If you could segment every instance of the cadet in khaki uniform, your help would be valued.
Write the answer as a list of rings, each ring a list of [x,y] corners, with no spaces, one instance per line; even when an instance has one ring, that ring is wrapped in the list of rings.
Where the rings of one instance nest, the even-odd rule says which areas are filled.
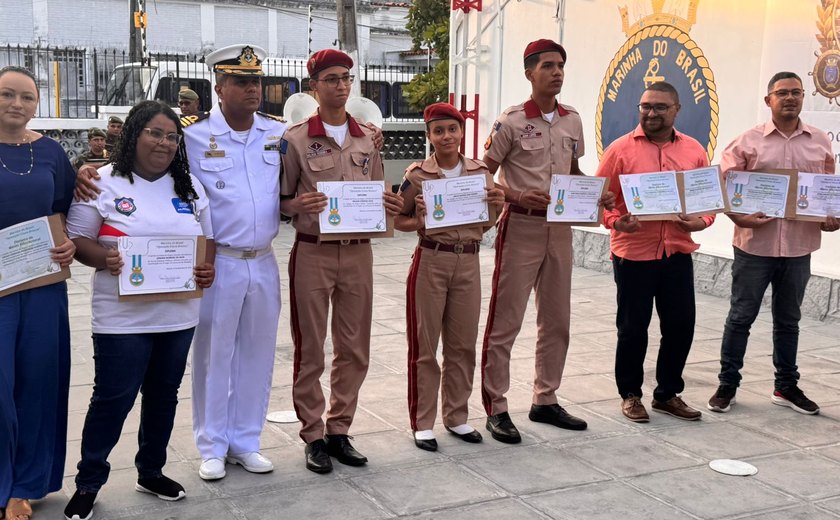
[[[569,226],[544,226],[547,205],[552,201],[547,191],[552,174],[581,174],[577,159],[585,153],[581,119],[572,107],[556,102],[563,83],[566,52],[562,46],[550,40],[537,40],[526,47],[524,54],[525,75],[532,85],[532,95],[525,103],[508,108],[494,124],[492,132],[486,143],[484,160],[493,174],[501,166],[499,184],[505,193],[506,207],[499,219],[491,299],[482,352],[482,400],[488,417],[486,426],[495,440],[517,444],[521,438],[509,415],[505,395],[510,385],[510,359],[513,343],[520,330],[532,288],[536,292],[537,336],[532,404],[529,419],[567,429],[580,430],[587,428],[586,422],[570,415],[558,405],[555,392],[560,386],[569,340],[570,302],[572,262],[572,233]],[[608,203],[610,195],[601,202]]]
[[[469,399],[472,389],[476,355],[475,351],[481,299],[479,244],[483,234],[493,223],[453,228],[428,236],[425,230],[426,207],[422,194],[422,181],[463,176],[489,174],[488,168],[481,162],[466,158],[458,152],[463,135],[464,118],[451,104],[437,103],[427,107],[424,112],[428,138],[436,151],[427,160],[413,164],[407,169],[401,192],[405,202],[402,213],[395,221],[395,227],[402,231],[417,231],[420,239],[414,254],[407,282],[407,319],[408,359],[408,399],[410,420],[416,446],[427,451],[436,451],[437,445],[432,429],[435,421],[439,387],[441,395],[444,426],[449,432],[467,442],[476,443],[482,440],[480,433],[467,423]],[[504,193],[491,185],[488,189],[487,201],[500,210],[504,202]],[[443,336],[443,370],[437,363],[436,354],[441,332]]]
[[[301,426],[300,436],[306,443],[306,467],[316,473],[326,473],[332,470],[331,455],[346,465],[357,466],[368,461],[349,444],[348,434],[356,409],[359,389],[368,369],[372,312],[372,253],[369,240],[320,240],[318,216],[326,207],[327,197],[316,189],[316,181],[364,181],[384,179],[383,164],[371,138],[374,132],[362,126],[344,110],[353,77],[348,73],[353,63],[348,54],[329,49],[314,53],[307,64],[311,88],[319,101],[318,113],[287,129],[282,146],[284,172],[281,184],[281,212],[292,217],[297,234],[289,263],[291,319],[294,346],[293,401]],[[333,359],[330,378],[330,404],[325,423],[322,417],[325,407],[325,400],[319,379],[325,367],[324,351],[329,308],[332,301]],[[383,196],[389,214],[396,215],[402,207],[402,198],[389,192]]]

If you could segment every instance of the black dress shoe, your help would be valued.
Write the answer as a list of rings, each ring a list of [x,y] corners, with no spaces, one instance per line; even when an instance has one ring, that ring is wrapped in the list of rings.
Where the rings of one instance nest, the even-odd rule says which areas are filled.
[[[324,440],[320,439],[307,444],[305,449],[306,459],[306,468],[313,472],[322,474],[331,472],[333,468],[331,460],[327,450],[327,446]]]
[[[351,466],[361,466],[367,463],[368,459],[357,451],[350,443],[348,435],[343,435],[337,434],[335,435],[326,435],[326,444],[328,454],[333,457],[336,457],[340,463]]]
[[[460,434],[452,430],[448,427],[445,427],[448,432],[466,442],[471,443],[480,443],[483,439],[480,433],[476,430],[464,434]]]
[[[588,424],[583,420],[569,414],[558,404],[550,405],[532,405],[529,414],[529,418],[531,421],[550,424],[560,428],[572,430],[585,430]]]
[[[414,442],[417,447],[423,450],[433,452],[437,451],[438,446],[435,439],[417,439],[415,436]]]
[[[494,415],[488,416],[486,423],[486,428],[494,439],[503,443],[514,444],[521,442],[521,437],[519,432],[513,423],[507,411]]]

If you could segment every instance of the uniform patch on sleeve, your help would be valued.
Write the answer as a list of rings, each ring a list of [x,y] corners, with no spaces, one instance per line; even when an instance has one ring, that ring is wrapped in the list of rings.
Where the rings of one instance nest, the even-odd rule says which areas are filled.
[[[408,189],[411,185],[411,183],[408,179],[404,178],[404,182],[400,185],[399,189],[399,193],[401,193]]]
[[[484,145],[484,149],[487,150],[489,150],[492,144],[492,133],[487,139]]]
[[[285,155],[287,153],[288,141],[284,139],[281,139],[279,146],[280,153]]]

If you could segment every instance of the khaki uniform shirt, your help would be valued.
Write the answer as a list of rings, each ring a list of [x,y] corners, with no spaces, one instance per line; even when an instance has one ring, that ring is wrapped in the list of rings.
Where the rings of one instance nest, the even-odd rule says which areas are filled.
[[[348,133],[342,147],[327,135],[321,118],[317,114],[290,127],[285,134],[281,149],[283,164],[283,175],[281,181],[281,194],[283,198],[298,196],[306,193],[317,192],[317,181],[371,181],[384,180],[384,172],[382,160],[371,139],[374,132],[361,125],[348,114]],[[300,213],[294,216],[292,222],[296,230],[304,234],[319,235],[319,214]]]
[[[415,214],[415,197],[422,192],[422,181],[427,180],[432,180],[445,178],[442,173],[434,154],[422,162],[415,162],[407,168],[400,190],[404,200],[404,204],[401,214],[410,216]],[[432,240],[444,244],[470,243],[478,242],[482,239],[483,233],[493,226],[494,222],[489,222],[486,224],[447,230],[427,236],[424,228],[418,229],[418,234],[421,238]],[[487,166],[482,162],[460,156],[464,167],[461,176],[472,175],[481,175],[490,174]],[[428,208],[430,203],[426,201]]]
[[[539,107],[530,99],[522,104],[508,108],[495,122],[492,131],[485,144],[485,157],[501,164],[500,183],[515,191],[537,190],[548,191],[552,174],[570,174],[572,160],[584,156],[584,143],[581,119],[575,109],[567,105],[558,104],[551,124],[544,119]]]

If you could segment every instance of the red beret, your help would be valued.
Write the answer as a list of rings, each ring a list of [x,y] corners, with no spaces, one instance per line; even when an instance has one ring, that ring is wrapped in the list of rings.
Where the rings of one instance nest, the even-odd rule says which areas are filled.
[[[349,69],[353,68],[353,60],[349,55],[341,51],[334,49],[325,49],[312,54],[307,63],[308,74],[312,76],[325,69],[334,66],[340,66]]]
[[[526,46],[523,59],[526,59],[533,55],[545,52],[559,52],[565,61],[567,57],[566,52],[562,45],[548,39],[542,39],[531,42]]]
[[[433,121],[447,119],[453,119],[458,121],[459,123],[464,124],[465,120],[462,114],[452,105],[448,103],[434,103],[426,107],[424,111],[424,120],[427,124]]]

